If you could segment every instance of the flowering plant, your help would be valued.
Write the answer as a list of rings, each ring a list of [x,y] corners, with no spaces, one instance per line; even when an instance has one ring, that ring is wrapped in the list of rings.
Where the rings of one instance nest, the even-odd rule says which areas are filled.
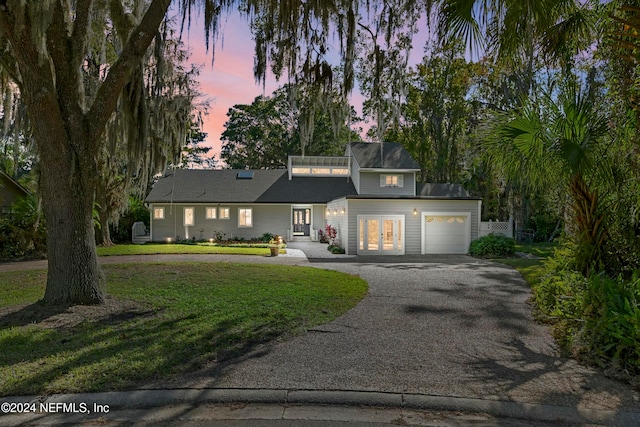
[[[337,233],[336,229],[332,226],[328,224],[327,224],[325,228],[325,235],[328,240],[330,245],[335,245],[336,237],[337,237]]]

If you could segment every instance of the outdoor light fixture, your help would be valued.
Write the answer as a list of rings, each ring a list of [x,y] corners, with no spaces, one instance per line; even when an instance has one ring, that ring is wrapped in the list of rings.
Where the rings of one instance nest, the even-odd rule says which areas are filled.
[[[344,215],[345,213],[345,209],[343,206],[341,209],[341,214]]]
[[[331,211],[328,207],[326,210],[326,214],[328,217],[331,213]]]
[[[166,237],[166,242],[168,243],[172,243],[172,238],[168,237],[167,239]]]
[[[414,208],[413,211],[413,215],[416,216],[417,216],[418,213],[416,208]]]
[[[336,216],[337,214],[337,209],[334,209],[333,211],[333,215]]]

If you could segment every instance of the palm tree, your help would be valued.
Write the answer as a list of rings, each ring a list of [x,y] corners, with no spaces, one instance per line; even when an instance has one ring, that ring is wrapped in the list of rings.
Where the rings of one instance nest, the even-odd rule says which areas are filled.
[[[559,184],[564,186],[570,201],[567,232],[576,245],[576,267],[586,275],[590,274],[593,268],[606,266],[606,260],[603,245],[606,234],[605,212],[601,205],[597,187],[602,184],[605,188],[611,181],[611,169],[602,143],[609,133],[608,119],[596,108],[596,103],[575,84],[568,84],[557,96],[547,93],[539,100],[527,99],[521,108],[513,113],[502,115],[494,122],[493,135],[486,144],[492,160],[502,166],[510,179],[526,179],[535,189],[548,189]]]

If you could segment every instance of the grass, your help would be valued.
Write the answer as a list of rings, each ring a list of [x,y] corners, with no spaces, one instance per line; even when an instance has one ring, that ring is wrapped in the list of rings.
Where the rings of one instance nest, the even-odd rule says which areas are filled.
[[[175,254],[222,254],[245,255],[268,255],[270,252],[268,245],[264,244],[260,245],[247,245],[220,246],[213,244],[208,244],[144,244],[140,245],[132,244],[121,244],[108,247],[98,247],[97,252],[99,256],[134,255]]]
[[[526,282],[531,286],[538,282],[541,278],[543,267],[543,263],[547,258],[553,254],[557,244],[544,242],[545,243],[538,243],[516,244],[516,251],[534,255],[539,258],[534,259],[524,258],[507,258],[493,259],[495,261],[512,266],[521,273]]]
[[[72,325],[44,325],[56,317],[34,324],[19,317],[23,310],[8,310],[6,306],[34,303],[43,295],[45,271],[0,273],[0,334],[0,396],[87,392],[135,389],[145,384],[164,381],[208,365],[231,360],[252,350],[257,345],[275,338],[300,333],[313,326],[327,322],[346,312],[365,296],[367,285],[362,279],[342,273],[305,267],[220,263],[168,263],[160,264],[104,265],[110,296],[129,305],[126,310],[93,317]],[[88,306],[87,313],[96,312],[98,308]],[[68,315],[77,308],[71,308],[58,317]]]

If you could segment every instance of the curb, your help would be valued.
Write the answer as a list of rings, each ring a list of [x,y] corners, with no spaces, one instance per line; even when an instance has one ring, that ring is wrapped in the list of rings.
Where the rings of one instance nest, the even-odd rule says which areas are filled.
[[[479,399],[416,394],[339,390],[293,390],[271,389],[171,389],[169,390],[142,390],[127,392],[113,392],[74,394],[59,394],[46,397],[18,396],[3,398],[1,402],[22,403],[53,404],[57,403],[72,404],[98,405],[108,403],[111,410],[120,410],[143,409],[182,404],[196,405],[208,403],[240,403],[290,405],[322,405],[433,410],[484,413],[496,417],[545,422],[557,422],[619,426],[640,425],[640,411],[617,411],[550,405],[544,405]]]

